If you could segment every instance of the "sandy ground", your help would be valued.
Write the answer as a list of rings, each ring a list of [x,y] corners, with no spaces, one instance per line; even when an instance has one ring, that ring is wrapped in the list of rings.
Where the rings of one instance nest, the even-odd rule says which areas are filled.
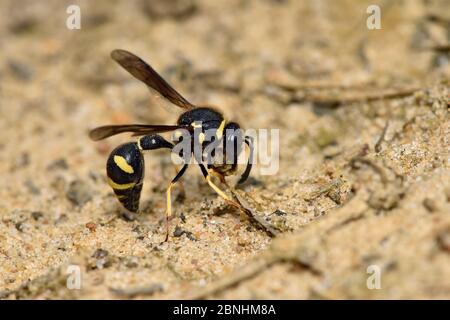
[[[446,1],[382,1],[382,30],[366,29],[366,8],[377,1],[172,1],[170,6],[164,1],[12,1],[0,2],[0,179],[0,297],[7,299],[201,298],[276,299],[411,298],[450,299],[450,150],[449,79],[450,3]],[[135,217],[125,215],[106,182],[105,163],[109,153],[116,145],[134,139],[124,134],[98,143],[90,141],[87,134],[92,127],[110,123],[138,123],[171,124],[181,111],[150,95],[146,88],[112,61],[108,53],[115,48],[124,48],[144,58],[193,103],[214,105],[245,128],[280,128],[280,168],[276,175],[264,176],[257,167],[248,183],[236,191],[252,210],[280,233],[273,239],[223,202],[204,182],[197,168],[191,168],[184,179],[185,196],[175,187],[170,242],[161,244],[164,235],[165,189],[174,172],[168,153],[156,151],[146,155],[146,175],[141,203],[142,213]],[[65,26],[68,4],[79,4],[82,15],[82,30],[68,30]],[[67,287],[69,266],[80,268],[81,290],[72,290]],[[380,273],[380,287],[373,289],[373,272]]]

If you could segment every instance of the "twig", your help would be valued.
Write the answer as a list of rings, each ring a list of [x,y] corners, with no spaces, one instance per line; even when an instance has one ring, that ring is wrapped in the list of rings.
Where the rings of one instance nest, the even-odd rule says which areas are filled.
[[[389,181],[389,180],[384,169],[384,168],[377,164],[373,161],[367,158],[360,157],[356,157],[350,160],[350,167],[357,168],[357,163],[361,163],[366,165],[370,167],[380,176],[381,181],[385,186]]]
[[[242,203],[245,202],[243,198],[233,191],[232,192],[233,196],[237,203],[241,206],[241,210],[245,213],[253,224],[254,225],[259,228],[265,231],[270,237],[274,237],[278,235],[280,232],[274,228],[269,224],[257,215],[255,215],[253,211],[249,209],[247,204],[245,205]]]
[[[303,100],[312,101],[312,102],[328,104],[337,104],[350,103],[379,100],[384,99],[390,99],[403,98],[411,95],[420,90],[420,88],[416,87],[410,88],[404,88],[396,90],[382,90],[378,92],[356,95],[340,96],[325,96],[325,95],[306,93],[302,99]]]
[[[376,143],[374,148],[377,153],[379,153],[381,150],[381,145],[385,140],[385,136],[389,125],[389,121],[387,121],[385,126],[377,142]]]
[[[365,82],[349,84],[343,84],[334,82],[318,81],[311,81],[305,82],[299,81],[295,78],[283,79],[282,76],[277,77],[273,75],[273,79],[267,79],[269,84],[274,86],[279,87],[288,91],[307,90],[348,90],[355,89],[355,90],[367,88],[370,82]]]

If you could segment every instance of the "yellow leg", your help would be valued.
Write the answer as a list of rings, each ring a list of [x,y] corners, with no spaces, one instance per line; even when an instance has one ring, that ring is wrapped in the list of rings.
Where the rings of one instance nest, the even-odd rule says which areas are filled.
[[[233,200],[227,195],[211,180],[211,176],[209,175],[208,174],[205,178],[211,188],[220,196],[229,204],[241,210],[241,211],[245,211],[246,209],[241,205],[237,202]]]
[[[172,215],[171,200],[171,191],[173,184],[174,183],[170,183],[167,189],[166,194],[166,234],[165,241],[167,241],[169,236],[169,220]]]
[[[215,185],[211,179],[211,177],[209,174],[205,179],[213,190],[217,193],[223,198],[228,201],[232,201],[231,200],[219,187]]]
[[[167,203],[166,204],[166,234],[165,241],[167,241],[169,236],[169,220],[172,215],[171,200],[171,190],[173,186],[182,176],[186,170],[188,166],[186,163],[177,174],[173,180],[172,180],[167,189],[166,194]]]

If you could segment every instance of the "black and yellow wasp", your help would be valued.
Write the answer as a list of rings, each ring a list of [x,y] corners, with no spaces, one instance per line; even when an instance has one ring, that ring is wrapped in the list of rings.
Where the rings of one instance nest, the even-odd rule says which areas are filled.
[[[215,161],[218,157],[213,154],[208,157],[211,161],[204,163],[204,157],[195,157],[196,162],[208,184],[222,197],[229,203],[237,207],[241,206],[238,202],[234,201],[211,180],[212,173],[217,176],[226,184],[224,177],[236,173],[238,156],[242,150],[244,142],[250,150],[246,168],[238,183],[244,182],[248,177],[252,167],[253,149],[252,138],[248,136],[242,137],[242,131],[237,123],[226,121],[221,113],[210,107],[200,107],[192,104],[183,97],[166,82],[151,66],[135,55],[125,50],[113,50],[110,56],[136,78],[158,93],[172,103],[185,110],[179,117],[176,125],[157,125],[143,124],[109,125],[98,127],[90,131],[90,138],[96,141],[124,132],[132,132],[134,136],[140,136],[137,141],[123,144],[114,149],[108,158],[106,166],[108,181],[118,199],[126,209],[132,212],[137,212],[139,208],[139,200],[143,184],[144,170],[143,151],[164,148],[173,150],[182,139],[180,139],[174,143],[168,141],[157,133],[181,130],[187,130],[194,150],[196,143],[203,152],[211,142],[219,143],[221,148],[212,150],[222,150],[221,161]],[[184,174],[191,161],[185,160],[181,168],[167,187],[167,201],[166,220],[167,224],[166,241],[169,233],[168,222],[172,212],[171,207],[171,188]],[[215,132],[212,139],[205,140],[205,134],[207,130]],[[233,149],[232,156],[228,157],[230,145]],[[185,159],[185,155],[177,154]]]

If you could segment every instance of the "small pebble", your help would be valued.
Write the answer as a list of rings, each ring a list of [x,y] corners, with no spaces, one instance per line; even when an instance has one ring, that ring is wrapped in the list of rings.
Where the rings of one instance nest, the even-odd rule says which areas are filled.
[[[192,232],[184,230],[178,226],[176,226],[176,227],[173,234],[174,237],[181,237],[183,234],[187,236],[186,237],[192,241],[197,241],[197,240],[192,233]]]
[[[40,189],[36,186],[32,180],[26,180],[24,183],[25,186],[31,194],[35,195],[39,195],[41,194]]]
[[[272,213],[279,216],[283,216],[287,215],[287,213],[281,210],[278,209],[274,212]]]
[[[87,229],[89,229],[90,232],[94,232],[96,231],[96,227],[97,227],[95,223],[93,222],[87,222],[89,223],[85,223],[87,224],[85,225]]]
[[[445,193],[447,202],[450,202],[450,187],[447,187],[444,191]]]
[[[97,259],[101,259],[107,257],[109,254],[110,253],[106,250],[100,248],[98,249],[93,253],[92,257]]]
[[[176,227],[173,234],[174,237],[180,237],[186,232],[183,229],[178,226],[176,226]]]
[[[436,203],[433,199],[429,198],[425,198],[423,201],[423,204],[426,209],[430,212],[435,212],[439,210],[439,209]]]
[[[68,221],[68,218],[66,214],[61,214],[55,221],[55,225],[59,225]]]
[[[17,20],[16,21],[15,19],[13,25],[12,23],[9,29],[10,29],[11,33],[20,35],[23,34],[31,33],[36,29],[39,24],[39,23],[36,18],[30,17],[25,17]]]
[[[67,198],[74,204],[80,206],[84,205],[86,203],[92,199],[92,191],[89,185],[85,182],[81,180],[76,180],[70,183],[68,190],[66,194]]]
[[[94,172],[95,171],[91,171],[89,172],[89,176],[95,183],[99,178],[99,177],[98,173]]]
[[[28,81],[32,79],[34,73],[32,69],[27,65],[22,62],[20,62],[15,60],[11,60],[8,62],[8,66],[12,73],[19,79],[23,81]]]
[[[128,222],[131,222],[136,220],[137,218],[136,214],[135,214],[131,212],[125,212],[127,211],[123,212],[122,212],[120,216],[122,219]]]
[[[25,152],[22,152],[15,160],[12,166],[11,170],[14,170],[28,166],[30,162],[30,158],[29,153]]]
[[[43,217],[43,213],[39,211],[33,211],[31,214],[32,218],[36,221],[40,220],[39,219]]]
[[[47,166],[47,170],[49,170],[50,171],[59,169],[64,170],[68,169],[68,165],[65,159],[63,158],[59,158],[61,159],[57,159],[52,162]]]
[[[24,231],[24,227],[22,222],[19,222],[15,224],[15,228],[20,232],[23,232]]]
[[[442,232],[437,236],[437,242],[441,248],[443,250],[449,253],[450,253],[450,230],[446,230]]]
[[[98,269],[102,269],[107,267],[111,265],[111,262],[109,258],[109,252],[106,250],[99,248],[101,249],[97,249],[92,256],[92,257],[96,259],[95,263],[95,267]]]
[[[138,258],[134,256],[130,256],[125,258],[125,266],[130,269],[135,268],[139,266],[138,262]]]

